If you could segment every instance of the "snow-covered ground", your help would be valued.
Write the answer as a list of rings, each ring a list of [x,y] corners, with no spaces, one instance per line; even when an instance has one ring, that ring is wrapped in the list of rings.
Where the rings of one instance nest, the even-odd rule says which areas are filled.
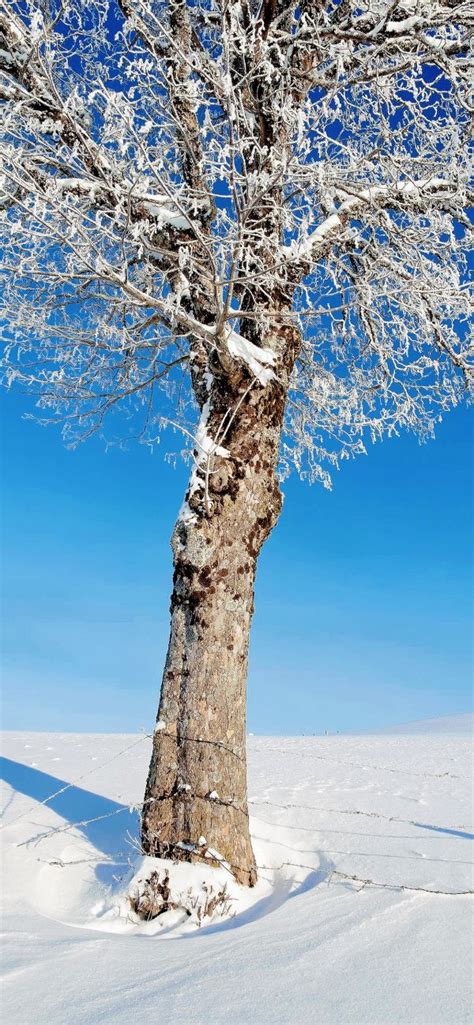
[[[197,929],[190,925],[137,927],[115,914],[137,831],[137,813],[129,808],[141,800],[151,741],[140,736],[19,733],[4,734],[3,898],[4,970],[3,1023],[10,1025],[225,1025],[460,1025],[471,1020],[472,896],[463,892],[474,889],[469,857],[472,849],[470,740],[457,722],[448,731],[443,723],[438,733],[436,726],[392,735],[285,738],[249,737],[249,786],[252,835],[261,877],[257,888],[237,906],[235,918]]]
[[[437,735],[456,735],[473,736],[473,713],[460,713],[436,718],[412,721],[392,726],[376,731],[370,731],[385,734],[410,734],[408,735],[433,733]]]

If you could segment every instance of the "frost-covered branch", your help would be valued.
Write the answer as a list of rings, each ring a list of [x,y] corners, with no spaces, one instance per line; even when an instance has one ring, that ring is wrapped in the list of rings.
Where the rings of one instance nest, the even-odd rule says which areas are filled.
[[[71,442],[103,428],[114,412],[124,408],[130,436],[153,443],[172,421],[194,435],[195,462],[202,470],[198,420],[216,446],[206,464],[233,452],[232,433],[247,402],[262,403],[269,388],[288,397],[282,452],[282,465],[329,484],[328,465],[363,449],[367,439],[408,428],[428,436],[439,417],[465,395],[472,383],[467,258],[470,231],[467,151],[472,16],[468,3],[422,0],[303,3],[179,3],[175,0],[2,2],[0,6],[0,102],[3,141],[0,174],[3,292],[1,301],[6,381],[31,386],[43,418],[60,420]]]

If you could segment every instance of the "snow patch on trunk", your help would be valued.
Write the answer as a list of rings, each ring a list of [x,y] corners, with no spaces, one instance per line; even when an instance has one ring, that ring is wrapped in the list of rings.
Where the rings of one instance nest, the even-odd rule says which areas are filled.
[[[271,380],[275,379],[275,374],[271,367],[274,366],[276,358],[275,353],[269,349],[261,348],[234,331],[230,331],[226,339],[227,348],[232,357],[241,360],[246,363],[249,368],[260,383],[265,387]]]
[[[191,220],[186,216],[170,209],[163,204],[168,197],[157,197],[153,203],[148,200],[143,201],[143,206],[147,214],[157,219],[162,224],[166,224],[174,228],[184,230],[188,229],[191,225]],[[137,196],[138,200],[142,197]]]
[[[204,404],[195,437],[195,446],[198,453],[196,461],[198,465],[207,461],[210,456],[217,455],[223,458],[228,458],[230,454],[229,450],[215,443],[211,437],[207,434],[207,425],[210,413],[210,399]]]
[[[207,371],[207,384],[209,397],[203,406],[194,441],[194,446],[196,453],[187,493],[187,497],[184,501],[179,512],[178,520],[184,523],[191,524],[196,522],[197,518],[191,509],[188,501],[203,484],[202,473],[209,468],[213,457],[229,458],[230,454],[229,450],[215,442],[208,433],[207,429],[211,408],[211,400],[210,395],[212,384],[212,375]]]

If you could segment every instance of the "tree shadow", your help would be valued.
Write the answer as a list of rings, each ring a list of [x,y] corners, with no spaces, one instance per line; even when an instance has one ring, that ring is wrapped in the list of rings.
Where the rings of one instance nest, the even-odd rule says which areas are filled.
[[[470,840],[474,840],[474,834],[446,827],[438,827],[433,825],[416,822],[412,822],[414,826],[427,830],[449,835]]]
[[[276,871],[274,884],[271,892],[246,910],[239,913],[234,917],[223,922],[203,927],[198,931],[181,937],[187,940],[197,938],[201,935],[238,929],[271,914],[289,900],[297,897],[319,886],[329,878],[335,866],[333,862],[316,851],[320,861],[319,866],[310,872],[300,884],[293,888],[294,879],[285,877],[280,872]]]
[[[31,817],[45,802],[45,807],[50,808],[85,837],[104,858],[105,864],[97,864],[96,875],[104,882],[110,882],[119,861],[127,856],[128,851],[127,834],[139,835],[139,819],[136,812],[130,813],[127,806],[97,794],[69,784],[65,781],[19,762],[0,757],[0,777],[15,790],[39,803],[31,808]],[[41,827],[36,834],[32,834],[31,841],[48,830]]]

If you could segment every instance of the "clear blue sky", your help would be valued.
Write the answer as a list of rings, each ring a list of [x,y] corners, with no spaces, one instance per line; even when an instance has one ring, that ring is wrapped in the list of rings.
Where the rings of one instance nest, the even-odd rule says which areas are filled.
[[[283,517],[263,552],[259,569],[250,663],[248,729],[256,733],[303,733],[354,730],[468,710],[471,703],[472,457],[471,412],[463,408],[446,419],[435,442],[422,446],[408,435],[370,449],[368,456],[342,466],[330,494],[318,486],[310,488],[295,477],[284,484],[285,498]],[[73,452],[64,449],[59,432],[21,419],[25,398],[9,394],[2,397],[3,500],[3,724],[5,728],[104,731],[135,731],[154,722],[167,639],[171,560],[168,540],[189,471],[181,464],[173,470],[158,449],[153,456],[141,446],[106,452],[97,438]]]

